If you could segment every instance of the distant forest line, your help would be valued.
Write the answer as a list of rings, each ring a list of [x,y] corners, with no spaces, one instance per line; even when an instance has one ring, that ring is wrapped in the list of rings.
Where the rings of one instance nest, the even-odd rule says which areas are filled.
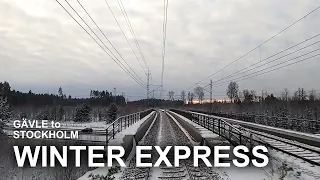
[[[28,93],[13,90],[8,82],[0,82],[0,95],[6,98],[9,104],[14,107],[25,106],[30,106],[37,107],[57,105],[70,106],[76,106],[85,103],[92,106],[107,106],[112,103],[115,103],[119,105],[123,105],[126,103],[125,99],[122,95],[118,95],[114,96],[112,93],[105,90],[100,91],[98,90],[90,90],[90,98],[79,98],[73,97],[69,95],[64,94],[62,88],[57,88],[57,94],[47,94],[49,93],[41,94],[32,93],[31,89]]]
[[[181,105],[183,101],[177,101],[159,100],[155,99],[149,100],[144,99],[142,100],[127,102],[123,95],[113,95],[109,90],[92,90],[87,93],[91,96],[88,98],[77,98],[64,94],[62,88],[57,88],[57,94],[39,94],[33,93],[30,89],[29,93],[13,90],[8,82],[0,82],[0,119],[6,119],[10,118],[15,119],[20,119],[24,118],[37,119],[64,120],[89,121],[89,120],[98,121],[111,121],[118,116],[129,114],[144,110],[153,107],[166,106],[174,104]]]
[[[37,94],[30,91],[26,93],[13,90],[8,82],[0,82],[0,96],[2,103],[0,100],[0,119],[6,119],[6,117],[17,118],[27,117],[26,118],[65,120],[73,120],[81,114],[86,114],[84,119],[90,120],[95,120],[99,121],[108,119],[110,114],[109,110],[115,111],[118,116],[132,113],[144,110],[148,108],[174,108],[195,109],[227,113],[250,113],[266,115],[286,116],[313,119],[320,119],[320,95],[314,90],[307,91],[303,88],[299,88],[291,94],[288,89],[276,95],[265,92],[259,95],[253,90],[244,89],[240,91],[240,89],[237,83],[231,82],[226,90],[226,95],[231,100],[221,102],[213,101],[212,105],[206,101],[203,101],[204,97],[204,89],[200,87],[196,87],[194,92],[188,92],[182,91],[180,95],[175,95],[174,91],[169,91],[168,100],[152,99],[144,99],[130,102],[126,102],[125,96],[120,95],[114,96],[109,90],[92,90],[87,93],[91,96],[88,98],[77,98],[64,94],[62,88],[57,88],[57,94]],[[110,108],[111,104],[118,108]],[[201,103],[193,103],[196,101]]]
[[[218,113],[226,113],[251,114],[255,114],[267,116],[289,117],[296,118],[315,120],[320,120],[320,94],[317,93],[315,89],[308,90],[300,87],[295,90],[290,92],[286,87],[282,92],[275,94],[264,91],[259,95],[255,90],[242,89],[241,91],[239,85],[235,82],[230,82],[226,89],[226,96],[228,97],[229,101],[216,102],[214,99],[212,104],[203,101],[204,93],[204,89],[199,86],[194,89],[194,92],[188,92],[188,95],[186,97],[184,91],[181,92],[181,97],[186,99],[185,100],[188,104],[183,107],[184,109],[195,110],[200,110],[210,112],[210,111]],[[192,102],[195,97],[199,103],[195,104]]]

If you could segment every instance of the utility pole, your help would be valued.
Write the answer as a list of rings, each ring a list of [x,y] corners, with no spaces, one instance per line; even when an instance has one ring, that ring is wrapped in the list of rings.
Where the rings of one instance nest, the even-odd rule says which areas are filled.
[[[210,98],[211,110],[211,114],[213,111],[213,97],[212,99],[213,93],[213,83],[211,78],[210,83]]]
[[[116,88],[113,88],[113,93],[115,97],[116,95]]]
[[[147,107],[149,107],[149,94],[150,92],[149,93],[150,81],[150,76],[151,74],[148,68],[147,79]]]
[[[149,70],[148,69],[147,78],[147,99],[149,99],[149,94],[150,80],[150,76],[151,74]]]
[[[115,101],[116,104],[116,88],[113,88],[113,93]]]
[[[127,102],[126,101],[125,92],[122,92],[122,95],[124,99],[124,103],[126,104]]]
[[[260,113],[262,113],[262,106],[264,99],[264,91],[262,90],[260,102]]]

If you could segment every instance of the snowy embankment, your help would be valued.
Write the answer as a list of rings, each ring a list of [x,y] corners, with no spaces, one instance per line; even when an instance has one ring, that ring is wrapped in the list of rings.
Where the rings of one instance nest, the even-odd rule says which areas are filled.
[[[123,138],[128,135],[135,135],[137,131],[143,123],[155,113],[155,111],[154,111],[148,115],[137,122],[128,128],[122,131],[115,135],[115,139],[110,140],[108,144],[108,145],[112,146],[113,145],[119,145],[123,143]]]
[[[187,118],[183,116],[172,111],[169,112],[175,115],[191,125],[196,128],[203,138],[215,138],[220,136],[207,129],[193,122]]]
[[[320,167],[312,165],[302,160],[275,150],[269,149],[270,158],[268,166],[263,168],[259,168],[251,166],[243,168],[239,168],[233,166],[229,168],[215,168],[223,179],[234,180],[316,180],[320,179]],[[193,122],[185,117],[171,111],[171,112],[190,124],[197,128],[201,134],[205,137],[213,137],[218,135],[214,134],[210,131]],[[308,135],[314,137],[313,135],[297,132],[297,134],[301,134]],[[223,118],[225,120],[230,120],[234,121],[233,119],[229,119]]]
[[[103,130],[107,128],[108,124],[104,121],[90,122],[84,122],[78,123],[71,121],[64,121],[66,122],[61,122],[61,128],[78,129],[92,128],[94,130],[99,130],[103,129]]]
[[[123,142],[124,137],[130,135],[135,135],[137,131],[144,122],[151,117],[153,116],[151,115],[155,114],[155,112],[154,110],[153,112],[143,118],[131,126],[115,135],[115,139],[110,140],[108,144],[110,146],[118,146],[122,144]],[[109,166],[108,168],[106,164],[106,167],[103,167],[95,169],[86,173],[81,177],[77,180],[92,180],[89,177],[90,174],[97,175],[105,176],[108,174]],[[121,175],[121,173],[116,173],[118,174],[114,174],[115,179],[118,179]],[[112,166],[115,167],[115,165]]]
[[[270,157],[268,166],[263,168],[259,168],[251,166],[251,167],[240,168],[236,167],[224,168],[218,168],[222,177],[222,178],[230,180],[320,180],[320,167],[312,165],[302,160],[275,150],[269,149],[269,153]]]

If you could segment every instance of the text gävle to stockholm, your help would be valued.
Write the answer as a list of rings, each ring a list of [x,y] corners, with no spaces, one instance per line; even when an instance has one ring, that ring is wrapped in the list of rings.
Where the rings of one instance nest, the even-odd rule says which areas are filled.
[[[19,121],[21,120],[16,120],[12,123],[15,129],[13,132],[13,138],[18,139],[18,138],[25,139],[78,139],[79,135],[78,136],[78,131],[74,131],[70,130],[71,131],[66,131],[58,130],[58,128],[62,125],[58,122],[54,122],[54,121],[49,122],[46,120],[36,121],[38,120],[25,120]],[[50,130],[48,129],[51,128]]]

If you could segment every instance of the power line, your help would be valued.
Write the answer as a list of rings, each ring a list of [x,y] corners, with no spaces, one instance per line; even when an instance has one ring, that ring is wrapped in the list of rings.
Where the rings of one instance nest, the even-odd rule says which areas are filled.
[[[93,30],[86,22],[78,13],[71,5],[67,0],[64,1],[68,4],[68,5],[77,15],[86,25],[90,30],[99,40],[104,46],[114,57],[123,67],[131,76],[133,78],[142,85],[143,88],[144,86],[144,84],[142,80],[141,81],[141,82],[127,69],[124,65],[114,54],[106,45]],[[112,46],[114,47],[111,42],[107,39]],[[108,55],[111,57],[109,53]]]
[[[77,0],[77,1],[82,8],[92,21],[103,35],[111,45],[113,48],[121,58],[126,64],[130,69],[136,76],[142,83],[143,81],[138,75],[131,67],[127,62],[122,56],[119,52],[110,41],[105,34],[98,25],[87,11],[80,2],[79,0]]]
[[[131,33],[137,46],[141,56],[144,62],[144,63],[148,70],[149,70],[149,68],[145,59],[144,54],[143,54],[138,41],[135,34],[127,14],[124,6],[121,0],[118,0],[117,1],[119,6],[122,12],[122,13],[126,20],[126,22]],[[120,1],[120,3],[118,2]]]
[[[107,5],[109,9],[112,14],[112,15],[119,27],[126,40],[130,47],[137,60],[144,71],[146,73],[148,72],[146,71],[144,66],[143,66],[141,62],[137,56],[134,50],[133,49],[133,48],[130,43],[122,28],[121,27],[121,26],[118,21],[107,1],[108,0],[105,0],[105,2]]]
[[[164,69],[164,64],[165,56],[166,50],[165,52],[166,42],[166,35],[167,19],[167,14],[168,4],[168,0],[164,0],[164,13],[163,30],[163,42],[162,59],[162,65],[161,82],[161,87],[160,98],[161,98],[163,89],[163,85]]]
[[[288,60],[266,68],[249,74],[232,80],[230,81],[238,82],[244,80],[245,80],[259,76],[276,70],[289,66],[302,62],[315,57],[320,55],[320,54],[317,54],[303,59],[298,61],[292,62],[294,63],[287,64],[283,66],[277,67],[279,68],[272,69],[268,71],[263,72],[264,70],[268,70],[269,69],[280,65],[288,62],[303,56],[307,54],[309,54],[316,51],[320,50],[320,49],[317,49],[315,50],[305,54]],[[230,82],[221,82],[221,84],[217,84],[216,86],[213,87],[220,87],[229,83]],[[252,75],[257,73],[262,71],[262,73],[252,76],[249,75]],[[248,77],[246,76],[250,76],[251,77]],[[246,77],[248,78],[243,78],[244,77]],[[242,77],[243,79],[241,79]]]
[[[98,42],[83,26],[78,22],[80,21],[77,21],[63,5],[57,0],[56,1],[73,20],[88,34],[95,42],[115,63],[125,72],[135,81],[141,86],[144,87],[144,85],[142,84],[130,74],[130,72],[125,69],[127,68],[121,66],[121,61],[120,64],[115,60]],[[106,46],[103,42],[102,43]],[[64,1],[68,2],[66,0]],[[108,48],[107,49],[110,51]],[[101,39],[100,40],[101,42]]]
[[[254,67],[250,69],[249,68],[258,64],[277,55],[294,47],[302,43],[299,43],[284,50],[273,55],[269,56],[269,57],[262,60],[240,70],[227,76],[220,79],[216,81],[214,81],[214,83],[219,82],[225,79],[229,79],[229,78],[237,76],[253,70],[255,69],[263,66],[276,61],[283,58],[295,53],[302,50],[312,46],[320,42],[320,41],[317,41],[313,43],[303,47],[295,51],[291,52],[273,60],[267,62],[261,65]],[[318,35],[320,35],[319,33]],[[247,69],[249,70],[246,70]],[[247,71],[244,71],[245,70]]]
[[[248,52],[243,55],[237,59],[227,65],[221,69],[212,74],[205,78],[197,82],[198,83],[203,81],[220,72],[226,68],[233,64],[239,60],[240,60],[255,50],[259,48],[263,45],[265,44],[279,35],[296,24],[308,16],[316,11],[320,8],[320,6],[317,7],[302,17],[297,20],[293,23],[288,26],[279,32],[268,39],[266,40],[262,43]]]
[[[288,60],[274,65],[258,71],[251,73],[247,75],[242,76],[231,80],[232,81],[236,81],[237,79],[241,79],[241,78],[249,76],[253,74],[255,74],[262,71],[267,70],[269,69],[280,65],[291,61],[293,60],[301,57],[314,52],[320,50],[320,49],[315,49],[317,50],[314,50],[305,54],[298,56]],[[266,73],[259,74],[260,75],[267,73],[267,72],[271,72],[275,70],[280,69],[284,67],[286,67],[297,63],[300,62],[307,60],[314,57],[318,56],[319,54],[312,56],[295,62],[293,63],[288,64],[284,66],[281,66],[281,68],[277,68],[270,71],[265,72]],[[227,83],[228,85],[229,81],[226,81],[226,82],[222,82],[218,84],[214,87],[219,87],[219,84],[221,85],[225,85],[223,84]],[[253,76],[251,78],[255,77],[257,76]],[[248,79],[246,78],[242,80]]]

